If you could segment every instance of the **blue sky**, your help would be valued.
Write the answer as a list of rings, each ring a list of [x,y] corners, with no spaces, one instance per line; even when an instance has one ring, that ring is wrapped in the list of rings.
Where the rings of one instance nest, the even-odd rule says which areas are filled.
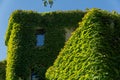
[[[4,41],[5,33],[7,29],[8,21],[10,15],[13,11],[18,9],[23,10],[31,10],[41,12],[46,12],[60,10],[85,10],[87,8],[98,8],[110,11],[114,10],[118,12],[119,14],[120,12],[120,0],[55,0],[54,3],[53,7],[52,8],[48,7],[44,7],[42,3],[42,0],[0,0],[0,60],[4,60],[6,57],[7,51],[6,51],[7,49],[5,45],[4,46]]]

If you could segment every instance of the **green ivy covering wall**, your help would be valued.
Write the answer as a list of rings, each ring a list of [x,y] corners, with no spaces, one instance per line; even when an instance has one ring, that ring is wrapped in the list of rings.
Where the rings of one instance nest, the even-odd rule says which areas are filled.
[[[7,61],[6,76],[6,80],[18,80],[20,79],[25,80],[29,80],[29,77],[32,69],[34,69],[36,73],[38,73],[41,78],[44,79],[45,79],[45,73],[47,69],[51,66],[56,58],[56,57],[61,49],[64,45],[65,39],[65,28],[69,28],[76,27],[78,26],[78,22],[81,21],[82,17],[84,16],[85,12],[79,11],[78,10],[74,11],[62,11],[43,13],[39,13],[31,11],[29,11],[15,10],[10,17],[8,27],[8,29],[6,33],[6,38],[5,43],[8,48],[7,51]],[[45,41],[44,46],[38,47],[36,45],[36,37],[35,32],[38,27],[45,29]]]
[[[52,66],[47,70],[46,75],[46,79],[49,80],[119,80],[120,78],[120,65],[119,67],[120,61],[120,15],[116,13],[112,12],[112,13],[102,10],[98,9],[92,9],[88,11],[88,12],[84,17],[82,20],[82,22],[80,22],[79,27],[72,35],[70,39],[66,42],[64,48],[63,48]]]
[[[115,12],[109,13],[109,12],[98,9],[90,9],[92,10],[88,10],[87,14],[84,12],[76,10],[77,11],[62,11],[43,13],[39,13],[31,11],[26,11],[20,10],[14,11],[10,17],[8,26],[8,30],[7,30],[5,43],[8,48],[7,51],[7,61],[6,76],[6,80],[18,80],[20,79],[25,80],[29,80],[29,75],[30,77],[31,70],[33,70],[43,79],[45,79],[45,73],[47,69],[46,78],[46,79],[50,80],[54,79],[55,80],[61,80],[66,79],[64,80],[70,79],[70,80],[74,79],[87,80],[87,79],[94,80],[98,79],[107,80],[116,80],[120,79],[120,69],[119,65],[120,61],[119,62],[120,57],[119,52],[120,54],[120,43],[119,45],[120,39],[119,40],[120,34],[120,15]],[[45,29],[45,41],[43,46],[39,47],[36,46],[36,29],[39,27]],[[78,26],[78,22],[80,22],[79,28],[75,31],[70,39],[64,45],[65,39],[65,28],[77,28]],[[59,52],[61,52],[60,53],[57,59],[56,58]]]
[[[0,61],[0,80],[5,80],[6,70],[5,71],[6,67],[6,60],[2,61]]]

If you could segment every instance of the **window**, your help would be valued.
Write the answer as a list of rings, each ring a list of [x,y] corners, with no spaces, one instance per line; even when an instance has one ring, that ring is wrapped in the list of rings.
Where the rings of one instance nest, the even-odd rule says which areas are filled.
[[[39,34],[35,36],[37,36],[37,44],[35,45],[39,46],[43,46],[44,44],[44,35],[42,34],[43,35]]]
[[[71,37],[71,33],[75,30],[74,28],[68,29],[69,28],[65,28],[66,33],[65,34],[65,41],[66,41]]]
[[[40,78],[37,73],[37,72],[34,71],[34,69],[31,69],[31,80],[40,80]]]
[[[39,76],[37,74],[33,73],[32,72],[31,79],[32,80],[39,80]]]
[[[37,43],[36,41],[36,46],[43,46],[44,44],[45,34],[45,30],[43,29],[37,29],[36,32],[36,37]]]

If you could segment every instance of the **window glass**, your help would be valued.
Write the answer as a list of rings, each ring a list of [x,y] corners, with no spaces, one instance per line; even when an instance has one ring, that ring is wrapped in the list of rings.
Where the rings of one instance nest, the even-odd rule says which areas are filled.
[[[36,46],[43,46],[44,45],[45,35],[45,30],[40,28],[41,29],[36,29],[36,37],[37,43],[36,41]]]
[[[39,76],[37,74],[33,73],[31,75],[31,80],[39,80]]]
[[[42,34],[38,34],[36,35],[37,37],[37,44],[35,45],[39,46],[43,46],[44,44],[44,36],[46,35]]]

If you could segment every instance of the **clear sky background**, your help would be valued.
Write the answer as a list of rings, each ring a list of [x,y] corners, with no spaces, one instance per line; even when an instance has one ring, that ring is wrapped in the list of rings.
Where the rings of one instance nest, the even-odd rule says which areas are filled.
[[[10,15],[13,11],[18,9],[23,10],[31,10],[39,12],[46,12],[60,10],[85,10],[87,8],[99,8],[105,10],[112,11],[114,10],[118,12],[119,14],[120,12],[120,0],[55,0],[54,3],[53,7],[51,9],[48,5],[48,7],[44,7],[42,1],[43,0],[0,0],[0,61],[5,59],[7,54],[7,49],[4,43],[5,39],[3,38],[5,38],[5,34],[7,29],[8,21]]]

